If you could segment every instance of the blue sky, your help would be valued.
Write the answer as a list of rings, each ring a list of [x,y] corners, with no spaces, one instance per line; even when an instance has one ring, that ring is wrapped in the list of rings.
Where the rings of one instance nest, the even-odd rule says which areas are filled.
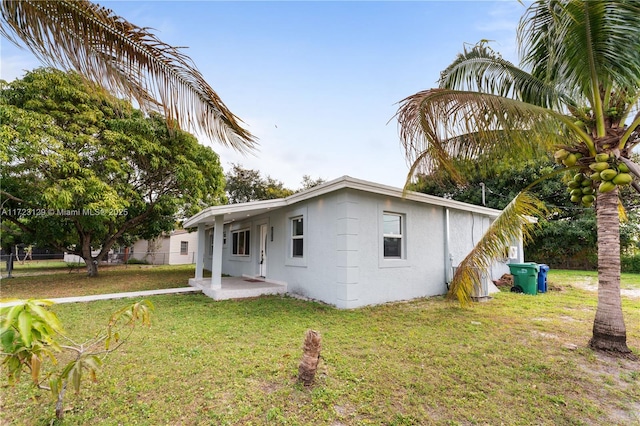
[[[228,2],[220,1],[120,1],[98,2],[134,24],[153,28],[160,39],[169,44],[187,47],[184,52],[193,59],[205,78],[231,110],[245,122],[248,129],[259,138],[260,148],[253,156],[244,156],[204,138],[199,139],[218,153],[226,171],[232,163],[238,163],[281,181],[289,188],[299,189],[304,174],[329,180],[345,175],[399,187],[404,185],[408,168],[398,137],[397,125],[393,118],[399,101],[415,92],[436,86],[439,74],[463,48],[464,43],[473,44],[482,39],[493,40],[491,46],[509,60],[517,62],[515,47],[516,26],[526,7],[514,0],[501,1],[409,1],[405,2],[335,1]],[[28,51],[20,50],[3,38],[0,42],[0,78],[11,81],[40,64]]]

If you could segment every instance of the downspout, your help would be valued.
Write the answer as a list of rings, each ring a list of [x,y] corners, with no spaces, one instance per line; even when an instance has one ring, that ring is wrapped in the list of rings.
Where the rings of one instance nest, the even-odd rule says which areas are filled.
[[[448,208],[445,208],[444,213],[444,256],[445,278],[445,283],[448,292],[449,286],[452,280],[453,276],[452,272],[453,272],[452,266],[453,258],[450,252],[450,213]]]

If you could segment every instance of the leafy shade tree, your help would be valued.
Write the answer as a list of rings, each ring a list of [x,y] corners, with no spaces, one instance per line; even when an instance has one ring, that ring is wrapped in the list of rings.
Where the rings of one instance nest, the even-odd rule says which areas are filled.
[[[326,182],[324,179],[320,178],[314,179],[309,175],[303,175],[302,182],[302,186],[301,190],[306,190],[322,184]]]
[[[232,169],[225,174],[226,184],[226,193],[230,204],[232,204],[271,199],[284,198],[298,192],[312,188],[325,182],[322,178],[313,179],[310,175],[303,175],[300,189],[296,191],[284,187],[283,183],[269,176],[263,177],[258,170],[245,169],[239,164],[232,164]]]
[[[439,88],[419,92],[402,100],[397,114],[401,139],[412,164],[409,179],[416,173],[443,168],[455,174],[456,165],[473,164],[477,169],[500,161],[507,164],[543,151],[556,152],[555,156],[576,178],[571,190],[580,189],[580,197],[572,192],[573,201],[590,205],[595,201],[598,233],[598,302],[590,344],[592,348],[630,355],[621,305],[620,287],[619,186],[632,180],[627,169],[640,176],[638,168],[628,157],[640,139],[640,116],[637,112],[640,84],[640,3],[633,1],[542,0],[533,3],[522,17],[518,31],[518,40],[521,50],[522,66],[518,67],[505,60],[482,43],[464,52],[442,73]],[[498,258],[511,238],[518,234],[527,214],[541,214],[536,209],[537,201],[525,190],[510,203],[457,271],[450,290],[461,300],[467,301],[473,285],[479,278],[475,268],[486,269],[494,258]]]
[[[60,0],[52,1],[30,0],[1,0],[0,5],[0,33],[19,46],[25,46],[47,65],[75,71],[87,79],[99,84],[117,96],[134,99],[144,112],[161,111],[172,127],[180,126],[186,130],[197,129],[226,146],[230,146],[242,152],[254,149],[256,144],[255,138],[243,128],[240,121],[226,106],[205,80],[190,58],[182,53],[178,48],[165,44],[146,28],[141,28],[116,15],[110,10],[86,0]]]
[[[232,168],[225,174],[226,184],[226,194],[230,204],[242,203],[246,202],[271,199],[283,198],[293,194],[292,190],[285,188],[283,183],[268,176],[264,179],[258,170],[245,169],[240,164],[232,164]]]
[[[0,243],[0,249],[3,255],[11,253],[13,249],[16,245],[25,243],[22,238],[23,236],[21,231],[19,227],[12,223],[4,220],[0,222],[0,232],[2,236]]]
[[[194,136],[179,130],[170,132],[163,117],[156,115],[146,117],[127,103],[108,96],[75,74],[48,69],[39,69],[0,88],[0,171],[3,220],[15,224],[32,242],[77,254],[85,260],[90,276],[97,275],[97,265],[117,242],[132,236],[149,239],[174,228],[177,217],[193,214],[205,206],[224,202],[224,178],[218,157],[210,148],[199,144]]]
[[[528,159],[522,162],[505,164],[499,163],[494,164],[492,170],[474,171],[463,176],[464,181],[456,180],[445,170],[437,170],[427,175],[421,174],[416,177],[415,182],[408,184],[408,188],[412,190],[442,197],[497,209],[504,209],[515,196],[519,193],[521,189],[539,180],[546,175],[554,172],[555,164],[546,156],[536,159]],[[530,189],[538,197],[544,199],[549,205],[572,206],[566,196],[566,186],[558,179],[541,180],[538,185]],[[485,196],[483,200],[483,185]]]

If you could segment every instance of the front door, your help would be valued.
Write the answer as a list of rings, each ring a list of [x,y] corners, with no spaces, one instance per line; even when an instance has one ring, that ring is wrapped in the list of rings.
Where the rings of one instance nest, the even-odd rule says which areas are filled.
[[[262,277],[266,277],[267,259],[267,242],[268,226],[265,224],[260,224],[260,245],[259,268],[259,275]]]

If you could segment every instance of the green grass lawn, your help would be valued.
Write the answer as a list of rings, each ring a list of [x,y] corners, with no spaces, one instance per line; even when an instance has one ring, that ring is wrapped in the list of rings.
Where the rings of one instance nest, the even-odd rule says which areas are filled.
[[[164,266],[134,265],[124,265],[101,268],[97,277],[89,278],[83,269],[72,271],[62,270],[50,271],[46,274],[31,276],[19,276],[9,279],[4,278],[0,282],[0,294],[2,298],[52,298],[135,291],[182,287],[188,286],[188,279],[194,277],[196,268],[192,265]]]
[[[584,271],[562,270],[550,270],[548,273],[548,280],[559,285],[578,285],[575,283],[579,282],[597,285],[597,271]],[[621,276],[621,289],[640,289],[640,274],[622,273]]]
[[[17,276],[24,274],[36,272],[52,271],[53,272],[57,270],[71,268],[72,266],[77,268],[81,266],[69,264],[61,260],[29,260],[22,262],[15,259],[13,267],[12,273]],[[0,264],[0,272],[4,278],[8,275],[6,261],[2,261]]]
[[[215,302],[200,294],[151,297],[156,308],[151,329],[138,328],[129,342],[106,360],[96,383],[86,382],[78,395],[68,393],[66,418],[62,424],[143,425],[402,425],[627,425],[640,424],[640,363],[599,355],[586,348],[595,312],[596,294],[558,281],[552,273],[549,280],[556,290],[536,296],[500,292],[490,301],[464,309],[439,297],[346,311],[286,297],[267,297],[245,300]],[[1,387],[0,424],[38,425],[51,422],[54,404],[46,393],[32,389],[27,376],[15,388]],[[69,333],[76,341],[92,336],[114,310],[126,303],[120,300],[53,306]],[[315,385],[306,389],[295,382],[304,332],[311,327],[323,335],[322,357]],[[623,302],[629,346],[640,349],[640,299],[624,297]],[[133,282],[146,274],[130,269]],[[162,274],[154,276],[160,285]]]

